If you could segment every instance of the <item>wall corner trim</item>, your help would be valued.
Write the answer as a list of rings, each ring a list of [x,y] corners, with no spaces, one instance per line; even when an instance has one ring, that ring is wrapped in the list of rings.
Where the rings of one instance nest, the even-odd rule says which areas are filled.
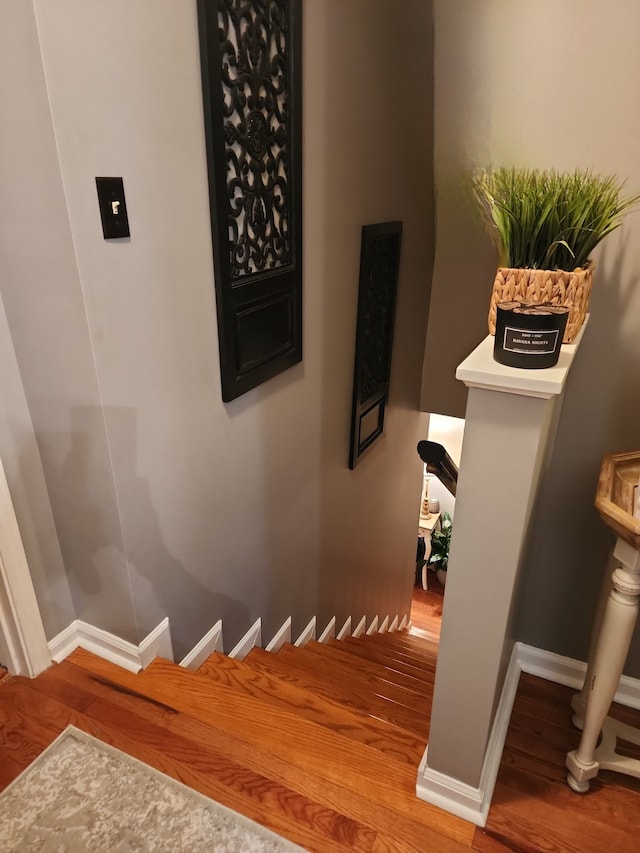
[[[218,620],[213,626],[180,662],[180,666],[195,672],[213,652],[223,652],[223,625],[222,620]]]
[[[26,675],[32,678],[49,667],[51,663],[50,653],[20,531],[3,466],[0,459],[0,609],[1,631],[11,659],[6,662],[14,674]]]
[[[518,685],[521,669],[519,659],[519,648],[516,642],[512,652],[502,692],[485,755],[479,786],[476,788],[468,785],[455,778],[439,772],[428,766],[428,746],[425,752],[418,771],[416,793],[418,797],[451,813],[482,827],[485,826],[494,790]]]
[[[258,618],[256,621],[236,645],[229,654],[229,657],[239,660],[243,660],[248,655],[252,648],[256,646],[261,647],[261,618]]]
[[[52,660],[59,663],[79,647],[132,672],[137,673],[143,669],[158,655],[173,661],[173,653],[168,616],[140,642],[136,645],[88,623],[77,619],[50,641],[48,645]]]

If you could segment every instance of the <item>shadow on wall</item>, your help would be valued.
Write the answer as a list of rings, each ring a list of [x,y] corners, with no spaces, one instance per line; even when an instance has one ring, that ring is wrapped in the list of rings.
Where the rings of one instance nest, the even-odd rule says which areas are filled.
[[[248,625],[248,613],[244,606],[215,591],[215,542],[208,543],[211,556],[210,588],[196,579],[189,565],[177,559],[167,545],[148,479],[138,476],[137,416],[134,408],[81,406],[71,409],[70,446],[55,486],[58,508],[56,519],[77,617],[128,639],[139,643],[165,616],[169,617],[175,657],[179,661],[220,617],[234,625]],[[93,444],[99,422],[107,423],[111,467],[99,463]],[[184,511],[176,490],[175,512],[179,515]],[[179,521],[188,527],[190,517],[186,514]]]

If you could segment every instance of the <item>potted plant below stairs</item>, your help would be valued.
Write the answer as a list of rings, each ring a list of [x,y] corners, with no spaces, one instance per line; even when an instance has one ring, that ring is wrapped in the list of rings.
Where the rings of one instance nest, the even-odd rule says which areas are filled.
[[[563,306],[570,309],[563,342],[568,343],[574,341],[588,312],[594,269],[591,253],[601,240],[620,226],[627,212],[638,205],[640,195],[623,195],[623,184],[614,177],[595,173],[586,169],[565,173],[549,170],[503,167],[477,171],[473,179],[474,194],[486,224],[499,250],[499,264],[490,303],[489,332],[495,334],[497,303],[522,302],[527,304]]]
[[[438,581],[445,587],[448,567],[448,563],[452,531],[452,521],[448,512],[443,512],[440,522],[440,530],[434,531],[431,538],[431,554],[429,558],[429,567],[435,571]]]

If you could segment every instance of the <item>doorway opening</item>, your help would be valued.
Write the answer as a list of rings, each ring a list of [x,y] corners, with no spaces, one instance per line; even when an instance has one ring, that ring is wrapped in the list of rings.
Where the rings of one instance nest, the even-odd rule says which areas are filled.
[[[423,463],[423,485],[418,514],[418,534],[416,560],[416,575],[412,598],[411,617],[411,632],[437,643],[440,637],[443,604],[445,593],[450,535],[454,527],[456,482],[460,464],[465,420],[437,414],[430,414],[427,440],[419,443],[418,450]]]

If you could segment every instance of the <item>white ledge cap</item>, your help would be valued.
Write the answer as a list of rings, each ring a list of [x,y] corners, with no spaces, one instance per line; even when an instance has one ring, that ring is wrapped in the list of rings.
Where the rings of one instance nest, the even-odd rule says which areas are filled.
[[[554,367],[543,369],[524,369],[509,367],[493,360],[494,336],[487,336],[476,348],[456,369],[456,378],[462,381],[468,388],[476,388],[547,399],[562,393],[572,363],[589,320],[588,315],[574,343],[562,345],[558,363]]]

